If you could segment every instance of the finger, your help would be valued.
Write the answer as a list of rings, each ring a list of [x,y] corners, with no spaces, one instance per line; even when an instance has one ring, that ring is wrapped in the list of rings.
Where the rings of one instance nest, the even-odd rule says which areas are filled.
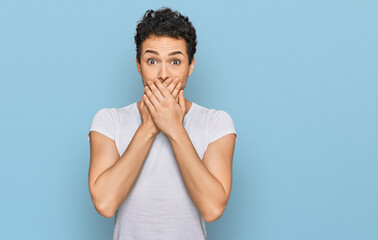
[[[143,110],[141,109],[146,107],[146,105],[143,95],[146,95],[146,92],[144,92],[142,96],[141,104],[140,105],[140,109]]]
[[[181,90],[182,84],[183,83],[179,82],[174,89],[172,93],[172,95],[175,99],[176,98],[180,90]]]
[[[172,92],[177,84],[180,82],[179,79],[180,78],[176,78],[172,80],[171,84],[167,87],[168,91],[172,93]]]
[[[148,85],[147,87],[146,85],[145,90],[146,94],[145,94],[149,100],[151,104],[152,103],[155,106],[153,107],[157,107],[159,105],[159,101],[156,99],[155,95],[154,95]],[[147,101],[146,102],[147,104]]]
[[[185,111],[185,101],[184,94],[184,90],[181,90],[179,94],[179,104],[181,108],[183,111],[184,113]]]
[[[167,99],[173,98],[171,94],[168,90],[161,82],[157,81],[155,83],[156,85],[160,91],[163,97]]]
[[[168,79],[163,82],[164,86],[168,87],[169,85],[170,87],[171,82],[172,84],[173,78],[169,77]]]
[[[147,96],[147,94],[146,96],[144,93],[143,98],[148,109],[151,114],[155,112],[155,109],[153,105]]]
[[[148,81],[147,83],[151,91],[155,97],[158,101],[159,102],[163,101],[164,99],[164,97],[161,92],[157,86],[157,84],[159,84],[163,86],[165,86],[158,80],[154,79],[153,81]],[[153,101],[151,102],[154,104],[155,104]],[[147,96],[149,96],[148,94]],[[156,106],[158,105],[154,105]]]

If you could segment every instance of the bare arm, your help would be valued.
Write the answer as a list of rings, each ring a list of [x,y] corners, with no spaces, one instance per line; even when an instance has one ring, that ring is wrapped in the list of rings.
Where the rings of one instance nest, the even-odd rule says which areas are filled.
[[[184,95],[184,90],[180,91],[178,103],[174,101],[174,97],[169,92],[164,85],[157,81],[146,82],[149,84],[149,88],[145,88],[146,94],[145,101],[155,123],[158,127],[169,139],[186,188],[193,202],[203,217],[205,221],[210,222],[214,221],[220,217],[225,209],[231,192],[232,176],[232,163],[236,134],[228,134],[210,143],[205,152],[202,161],[198,155],[183,125],[183,121],[186,110],[186,101]]]
[[[193,202],[194,203],[206,222],[212,222],[218,219],[223,213],[226,207],[230,195],[232,182],[232,163],[236,134],[228,134],[215,141],[210,143],[201,161],[185,129],[182,127],[181,131],[177,131],[175,135],[169,136],[172,148],[187,190]]]
[[[127,197],[134,185],[146,158],[149,152],[155,137],[160,131],[155,125],[142,99],[140,106],[140,110],[142,123],[137,130],[127,148],[120,158],[115,142],[111,139],[100,133],[94,131],[90,132],[90,138],[91,158],[89,170],[89,190],[96,210],[102,215],[108,218],[112,217],[115,212]],[[172,94],[173,96],[177,97],[181,84],[178,79],[168,79],[163,83]]]
[[[90,132],[91,160],[89,171],[89,187],[93,202],[96,209],[100,214],[108,218],[112,217],[117,209],[127,197],[134,185],[150,149],[155,137],[143,124],[141,124],[132,139],[126,150],[120,158],[114,141],[98,132]]]

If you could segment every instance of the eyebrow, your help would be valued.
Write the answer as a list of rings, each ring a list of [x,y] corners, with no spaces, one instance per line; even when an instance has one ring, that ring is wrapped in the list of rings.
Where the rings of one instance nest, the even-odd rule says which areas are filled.
[[[152,50],[146,50],[144,54],[149,53],[156,54],[154,55],[158,55],[160,54],[156,51]],[[170,56],[180,54],[185,55],[180,51],[174,51],[176,52],[172,52],[167,55]]]

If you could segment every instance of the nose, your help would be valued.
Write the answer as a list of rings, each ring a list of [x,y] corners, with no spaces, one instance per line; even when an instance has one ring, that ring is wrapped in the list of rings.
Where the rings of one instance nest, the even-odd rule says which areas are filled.
[[[157,76],[160,81],[163,82],[169,78],[170,76],[170,72],[166,63],[162,63],[160,68],[159,71],[158,76]]]

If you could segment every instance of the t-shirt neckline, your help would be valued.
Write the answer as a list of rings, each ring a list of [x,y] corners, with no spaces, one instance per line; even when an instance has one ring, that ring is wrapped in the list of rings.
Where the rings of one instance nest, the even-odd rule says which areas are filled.
[[[184,121],[185,123],[185,119],[189,118],[188,117],[191,113],[192,111],[193,113],[193,108],[196,104],[196,103],[192,101],[191,107],[190,107],[188,111],[185,115],[184,117]],[[137,102],[134,102],[134,109],[137,113],[140,125],[142,123],[142,119],[137,106]]]

